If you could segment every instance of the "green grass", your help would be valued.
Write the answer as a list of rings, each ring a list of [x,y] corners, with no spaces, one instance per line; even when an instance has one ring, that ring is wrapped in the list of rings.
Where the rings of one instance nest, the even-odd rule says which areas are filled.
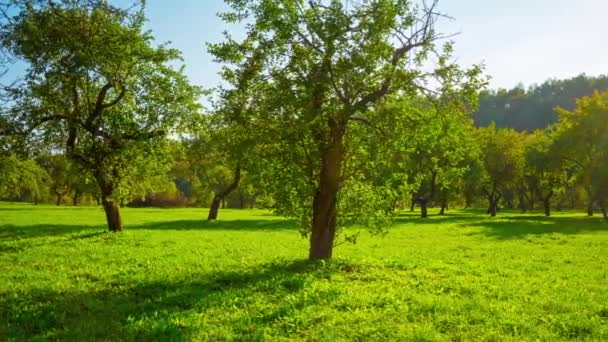
[[[264,211],[221,210],[219,223],[205,223],[203,209],[123,209],[126,231],[121,234],[105,233],[102,209],[0,204],[0,340],[243,340],[324,340],[507,341],[608,340],[608,224],[599,218],[587,218],[579,213],[559,214],[554,218],[504,213],[494,219],[473,211],[451,211],[449,216],[424,220],[408,215],[401,216],[384,237],[363,234],[356,245],[346,244],[335,249],[335,260],[324,263],[306,263],[307,245],[290,221],[277,218]]]

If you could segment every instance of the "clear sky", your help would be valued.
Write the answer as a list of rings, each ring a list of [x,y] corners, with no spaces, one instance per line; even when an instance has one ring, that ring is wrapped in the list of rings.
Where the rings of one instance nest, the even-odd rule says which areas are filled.
[[[525,85],[542,82],[549,78],[561,78],[572,77],[582,73],[590,75],[608,74],[608,0],[441,0],[439,4],[441,11],[454,17],[455,21],[442,23],[439,28],[446,33],[461,32],[455,39],[457,61],[463,65],[485,62],[487,74],[492,77],[491,87],[512,87],[521,82]],[[221,40],[221,32],[227,28],[215,15],[226,8],[222,0],[148,0],[147,13],[150,21],[148,25],[159,41],[172,41],[172,45],[183,52],[189,76],[194,83],[209,87],[219,83],[218,67],[206,53],[205,42],[216,42]]]

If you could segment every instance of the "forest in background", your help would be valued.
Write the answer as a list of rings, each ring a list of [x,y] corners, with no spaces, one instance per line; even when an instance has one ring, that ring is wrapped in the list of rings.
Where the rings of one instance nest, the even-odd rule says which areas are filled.
[[[547,128],[548,126],[557,122],[558,118],[555,108],[559,107],[570,110],[574,109],[576,99],[585,96],[590,96],[595,91],[608,91],[608,75],[590,76],[582,74],[576,77],[568,79],[550,79],[539,85],[532,85],[527,88],[520,84],[510,89],[497,89],[481,91],[479,99],[479,108],[473,115],[476,125],[482,127],[487,126],[494,122],[499,128],[512,128],[519,131],[526,131],[531,132],[535,130]]]

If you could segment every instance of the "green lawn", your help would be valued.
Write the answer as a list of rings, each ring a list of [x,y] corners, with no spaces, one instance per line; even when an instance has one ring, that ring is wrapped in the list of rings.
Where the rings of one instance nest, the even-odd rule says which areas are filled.
[[[40,339],[85,341],[100,340],[332,340],[504,341],[608,340],[608,224],[598,217],[588,219],[579,213],[557,214],[555,218],[504,213],[493,219],[475,212],[451,211],[449,216],[424,220],[408,215],[401,216],[384,237],[363,234],[356,245],[346,244],[336,248],[333,262],[312,264],[305,262],[307,243],[289,221],[277,218],[264,211],[221,210],[219,223],[206,223],[204,209],[123,209],[126,231],[118,235],[104,232],[104,214],[100,208],[81,208],[0,204],[0,341]]]

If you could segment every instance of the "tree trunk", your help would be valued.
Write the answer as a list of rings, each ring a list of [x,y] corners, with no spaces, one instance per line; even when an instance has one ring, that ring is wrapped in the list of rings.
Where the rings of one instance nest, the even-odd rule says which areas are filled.
[[[608,209],[604,204],[601,209],[603,216],[605,220],[608,220]]]
[[[546,217],[550,217],[551,215],[551,208],[550,206],[551,198],[553,195],[553,191],[549,191],[551,192],[545,196],[543,199],[543,203]]]
[[[445,202],[442,202],[442,205],[440,210],[439,215],[442,216],[445,214],[445,210],[446,212],[448,205],[447,207],[447,202],[443,201]]]
[[[62,202],[63,196],[62,194],[57,193],[56,196],[56,206],[60,206]]]
[[[218,212],[221,204],[221,199],[217,193],[214,197],[212,202],[210,208],[207,220],[211,221],[212,220],[216,220],[218,216]]]
[[[494,217],[496,216],[498,209],[498,203],[499,197],[493,194],[488,194],[489,207],[488,208],[487,213]]]
[[[523,214],[527,212],[527,208],[525,195],[523,192],[523,190],[520,190],[519,193],[519,208]]]
[[[73,197],[73,204],[74,206],[78,206],[79,204],[79,200],[81,195],[79,193],[75,193]]]
[[[240,164],[235,168],[233,182],[223,191],[216,193],[211,204],[207,220],[209,221],[216,220],[218,216],[218,212],[220,207],[224,201],[225,197],[237,189],[240,181],[241,175],[241,169]]]
[[[415,209],[416,202],[414,198],[413,200],[412,198],[410,208],[410,212],[413,212]]]
[[[593,204],[594,206],[593,200],[589,200],[588,202],[587,209],[587,215],[590,217],[594,216],[594,211]]]
[[[425,199],[420,199],[419,202],[421,210],[421,218],[427,218],[428,216],[428,201]]]
[[[329,121],[331,142],[326,146],[321,146],[321,161],[318,187],[314,196],[313,205],[312,232],[311,230],[309,257],[310,260],[330,259],[332,255],[336,229],[337,213],[337,195],[340,187],[342,163],[344,158],[343,137],[343,132],[336,121]]]
[[[122,223],[119,208],[113,201],[109,199],[104,195],[102,198],[102,203],[105,211],[108,227],[111,232],[122,232]]]

